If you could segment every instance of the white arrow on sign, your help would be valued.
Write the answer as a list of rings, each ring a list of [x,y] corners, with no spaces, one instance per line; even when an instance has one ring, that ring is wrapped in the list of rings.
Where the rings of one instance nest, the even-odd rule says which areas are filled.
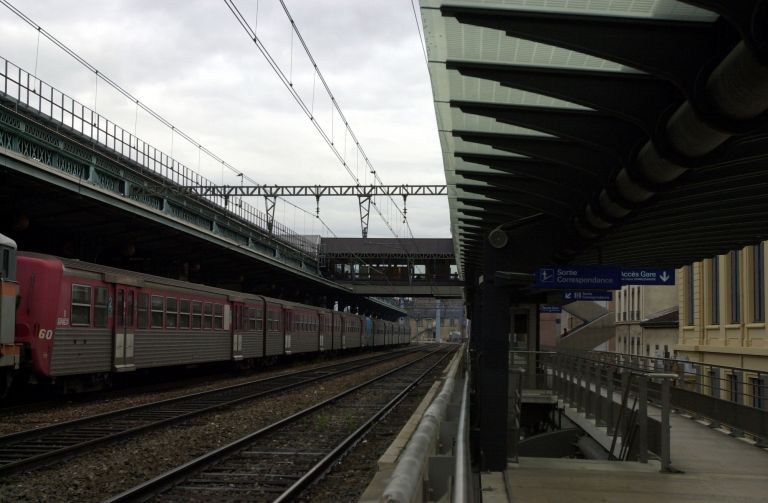
[[[659,277],[663,282],[667,282],[670,278],[666,271],[663,271]]]

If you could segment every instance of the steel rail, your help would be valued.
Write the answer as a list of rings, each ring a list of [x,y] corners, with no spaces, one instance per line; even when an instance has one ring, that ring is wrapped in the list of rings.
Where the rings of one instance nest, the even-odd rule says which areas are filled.
[[[291,501],[307,487],[333,466],[335,462],[346,455],[375,423],[397,406],[413,388],[415,388],[424,377],[453,353],[449,352],[413,380],[399,393],[388,402],[352,433],[341,442],[329,453],[296,482],[275,500],[275,503]]]
[[[272,433],[278,433],[282,429],[311,414],[329,406],[357,391],[379,382],[440,353],[445,353],[436,362],[430,365],[414,379],[410,379],[405,388],[383,406],[378,408],[376,413],[350,435],[346,437],[318,462],[305,472],[289,487],[277,495],[275,501],[290,501],[317,477],[326,471],[334,462],[352,447],[362,434],[366,432],[375,421],[388,412],[428,373],[454,352],[452,347],[448,352],[441,346],[423,357],[399,366],[367,381],[352,387],[332,397],[260,429],[226,445],[212,451],[106,500],[102,503],[144,502],[175,487],[214,464],[225,461],[241,452],[254,442]]]
[[[227,407],[249,400],[292,389],[407,355],[420,349],[411,349],[391,353],[282,374],[235,385],[191,394],[95,415],[66,422],[19,432],[0,437],[0,476],[37,463],[48,464],[53,460],[68,456],[85,448],[123,438],[154,428],[194,417],[210,411]]]

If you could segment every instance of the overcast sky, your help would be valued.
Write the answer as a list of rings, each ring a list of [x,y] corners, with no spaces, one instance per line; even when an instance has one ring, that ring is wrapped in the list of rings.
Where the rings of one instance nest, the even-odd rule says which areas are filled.
[[[353,184],[350,177],[221,0],[80,0],[76,1],[12,0],[14,5],[105,74],[199,142],[261,184]],[[366,154],[386,184],[441,184],[445,182],[428,75],[410,0],[285,0],[293,18]],[[96,86],[94,76],[42,37],[36,58],[37,32],[0,5],[0,55],[32,73],[36,64],[38,77],[100,113],[164,151],[171,152],[171,131],[158,125],[126,99],[109,90],[103,82]],[[292,48],[290,24],[275,0],[237,0],[237,4],[270,51],[309,105],[315,88],[314,114],[330,134],[331,110],[295,37]],[[415,237],[450,237],[446,198],[413,198],[408,199],[408,218]],[[338,236],[360,236],[356,198],[321,199],[320,214]],[[197,148],[182,143],[175,135],[173,156],[217,182],[240,183],[236,176],[198,155]],[[321,233],[313,218],[279,204],[277,218],[300,233]],[[348,137],[347,161],[365,184],[372,178],[356,159]],[[372,212],[370,237],[392,237],[380,218]],[[401,219],[385,200],[379,206],[402,233]],[[343,151],[344,138],[338,116],[334,116],[334,144]],[[313,198],[293,201],[314,212]],[[256,198],[250,202],[262,210],[264,201]]]

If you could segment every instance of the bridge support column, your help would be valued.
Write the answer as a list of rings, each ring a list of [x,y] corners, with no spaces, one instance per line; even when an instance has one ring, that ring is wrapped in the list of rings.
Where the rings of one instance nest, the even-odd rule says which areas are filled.
[[[483,275],[480,284],[475,284],[475,290],[480,292],[480,296],[475,301],[476,306],[475,315],[480,324],[473,320],[473,335],[478,353],[478,359],[475,370],[478,422],[479,430],[477,435],[480,465],[481,470],[504,471],[507,465],[508,373],[508,337],[510,326],[510,300],[507,290],[499,286],[494,276],[498,269],[497,265],[502,263],[503,250],[492,248],[486,239]]]

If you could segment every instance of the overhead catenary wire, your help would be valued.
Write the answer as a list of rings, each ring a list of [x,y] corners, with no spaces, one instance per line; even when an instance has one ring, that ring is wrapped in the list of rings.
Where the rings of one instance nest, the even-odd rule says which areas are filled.
[[[171,143],[173,144],[176,135],[198,148],[198,160],[201,152],[239,176],[257,186],[257,182],[197,141],[184,131],[178,128],[162,115],[148,106],[122,86],[102,72],[72,49],[17,8],[9,0],[0,0],[2,5],[38,32],[38,38],[42,35],[54,45],[94,75],[96,85],[94,95],[94,109],[96,108],[98,96],[98,81],[101,80],[135,105],[134,124],[134,136],[137,136],[138,118],[138,110],[142,110],[162,125],[171,129]],[[381,180],[351,129],[335,98],[331,94],[331,102],[347,130],[344,135],[349,134],[356,147],[356,158],[361,155],[375,180],[382,184]],[[289,201],[283,201],[291,207],[317,218],[320,222],[332,235],[337,236],[322,218],[317,215]],[[375,201],[372,201],[373,206],[394,236],[399,239],[398,235],[383,215]],[[330,89],[313,59],[313,64],[317,73],[314,78],[319,78],[326,91],[330,94]],[[359,179],[353,174],[344,154],[340,159],[351,176],[357,181]],[[290,18],[297,37],[308,54],[308,49],[303,39]],[[314,119],[313,122],[327,141],[327,137]],[[276,65],[272,67],[281,76],[280,69]],[[288,15],[285,3],[280,1]],[[367,263],[359,257],[357,257],[363,263]],[[409,225],[408,231],[413,235]],[[254,41],[257,41],[254,31]],[[270,64],[274,64],[273,59]],[[246,22],[244,27],[248,26]]]
[[[265,58],[267,62],[332,151],[352,179],[359,184],[360,180],[346,160],[346,156],[342,154],[336,146],[334,140],[334,111],[339,117],[355,146],[363,158],[368,170],[374,177],[374,183],[384,184],[350,126],[327,82],[319,68],[284,1],[278,0],[290,22],[293,32],[303,48],[313,68],[313,78],[319,80],[330,99],[332,109],[330,136],[317,120],[314,114],[314,82],[312,102],[308,105],[292,84],[290,76],[286,75],[241,11],[234,0],[223,0],[243,29]],[[398,238],[398,234],[376,204],[372,203],[377,213],[393,235]],[[392,201],[404,219],[405,215],[394,200]]]
[[[269,51],[238,7],[234,0],[223,0],[243,29],[252,41],[298,105],[305,114],[347,172],[357,184],[361,184],[358,175],[353,172],[351,167],[346,160],[346,155],[340,153],[334,142],[334,110],[336,111],[355,145],[357,152],[362,155],[366,169],[364,168],[365,183],[367,186],[367,175],[369,171],[373,177],[372,184],[385,185],[381,179],[351,128],[328,84],[318,66],[286,5],[284,0],[279,0],[284,12],[287,17],[313,68],[313,83],[312,102],[308,105],[293,85],[290,76],[286,76],[278,63]],[[331,133],[330,137],[317,120],[314,114],[315,85],[318,78],[331,101]],[[374,198],[370,198],[370,203],[383,222],[397,241],[407,258],[409,264],[413,262],[410,252],[379,207]],[[389,198],[402,218],[410,237],[414,239],[413,231],[409,224],[405,213],[390,196]]]

